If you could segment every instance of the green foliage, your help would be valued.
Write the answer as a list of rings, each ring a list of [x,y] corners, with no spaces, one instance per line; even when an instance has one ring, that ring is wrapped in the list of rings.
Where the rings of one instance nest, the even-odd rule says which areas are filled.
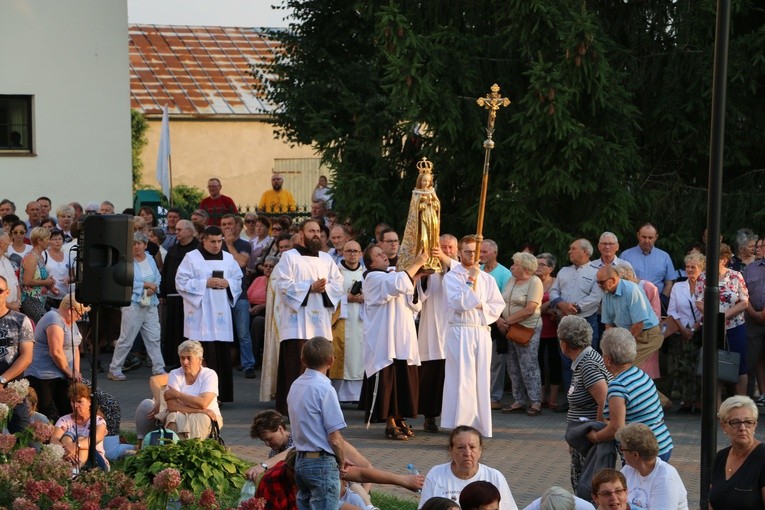
[[[474,103],[495,82],[513,103],[499,112],[494,137],[484,235],[496,239],[506,257],[528,240],[560,256],[573,238],[584,236],[594,241],[606,229],[621,236],[623,249],[634,244],[632,236],[638,225],[648,220],[658,225],[661,246],[680,260],[687,243],[698,239],[705,221],[715,7],[714,0],[695,2],[577,0],[506,2],[487,0],[411,2],[406,1],[284,0],[298,21],[289,29],[271,35],[284,46],[271,67],[255,71],[256,91],[276,107],[276,134],[292,143],[312,143],[332,170],[338,211],[363,229],[385,220],[401,230],[416,173],[415,162],[425,155],[433,162],[442,209],[442,231],[459,235],[474,231],[484,155],[482,147],[487,113]],[[725,173],[723,230],[728,233],[746,225],[764,231],[762,173],[765,156],[765,10],[750,0],[733,0],[726,127]]]
[[[148,124],[143,114],[139,110],[131,109],[131,137],[132,159],[132,174],[133,190],[141,188],[143,163],[141,159],[141,153],[144,147],[148,143],[145,134],[148,128]]]
[[[383,510],[416,510],[418,505],[417,499],[403,499],[391,494],[379,491],[375,491],[370,494],[372,505]]]
[[[217,494],[224,494],[233,489],[240,490],[244,482],[244,473],[248,465],[213,440],[186,440],[170,445],[146,447],[125,462],[125,472],[134,478],[138,486],[150,486],[155,475],[164,469],[170,467],[176,468],[181,474],[181,488],[190,490],[198,494],[209,487]]]

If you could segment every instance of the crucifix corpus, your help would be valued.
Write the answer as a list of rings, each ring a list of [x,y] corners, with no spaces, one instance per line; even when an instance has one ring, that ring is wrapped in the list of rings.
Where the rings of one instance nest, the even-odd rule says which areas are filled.
[[[490,155],[491,151],[494,147],[494,142],[492,138],[494,130],[497,112],[502,107],[506,107],[512,102],[507,98],[501,97],[499,92],[500,88],[497,84],[491,85],[491,92],[485,96],[477,99],[477,104],[481,107],[489,111],[488,121],[486,131],[487,137],[483,144],[485,152],[480,199],[479,204],[476,234],[476,241],[475,263],[477,266],[480,262],[480,250],[483,239],[482,233],[488,182]]]

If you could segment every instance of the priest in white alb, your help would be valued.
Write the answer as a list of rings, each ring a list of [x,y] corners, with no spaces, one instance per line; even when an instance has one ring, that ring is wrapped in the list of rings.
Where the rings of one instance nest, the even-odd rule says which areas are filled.
[[[305,220],[300,224],[301,244],[295,243],[293,249],[284,252],[274,270],[274,278],[275,290],[279,295],[281,306],[279,317],[279,337],[280,343],[276,390],[276,409],[285,416],[288,414],[287,397],[291,385],[303,372],[300,354],[303,345],[308,339],[318,336],[332,340],[332,315],[343,295],[343,278],[334,260],[326,253],[322,252],[321,231],[317,220]]]
[[[368,269],[363,282],[364,294],[364,367],[367,378],[364,384],[362,405],[369,415],[369,421],[387,421],[385,436],[390,439],[405,440],[414,435],[404,420],[408,417],[416,417],[418,410],[418,367],[420,363],[414,315],[421,307],[415,296],[415,278],[419,278],[418,271],[429,258],[422,251],[404,271],[387,272],[389,262],[387,256],[380,247],[373,245],[365,251],[363,261]]]
[[[419,317],[418,342],[421,364],[419,372],[419,414],[424,415],[423,429],[428,432],[438,432],[436,417],[441,415],[445,372],[445,337],[448,326],[449,310],[443,283],[443,279],[452,266],[458,266],[459,262],[445,255],[438,246],[433,251],[441,262],[441,271],[422,277],[417,283],[417,289],[422,308]]]
[[[204,358],[207,367],[217,371],[219,382],[219,399],[224,402],[233,402],[233,376],[231,358],[231,348],[233,341],[233,328],[231,308],[237,300],[241,292],[242,272],[232,255],[222,250],[223,236],[221,229],[216,226],[210,226],[204,230],[201,247],[186,254],[177,270],[175,281],[177,290],[183,299],[184,315],[184,335],[187,339],[201,342],[204,350]]]
[[[484,437],[492,437],[492,430],[490,392],[490,368],[492,344],[489,326],[497,320],[505,306],[504,300],[492,276],[480,270],[475,262],[476,240],[474,236],[464,236],[459,243],[461,264],[453,267],[445,277],[443,282],[448,305],[449,321],[446,338],[445,380],[441,421],[441,426],[447,428],[465,425],[475,427]]]

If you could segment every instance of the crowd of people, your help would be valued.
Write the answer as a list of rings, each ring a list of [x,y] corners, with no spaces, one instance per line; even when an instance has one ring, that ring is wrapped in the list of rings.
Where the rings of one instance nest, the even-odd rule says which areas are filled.
[[[240,214],[215,177],[208,182],[209,194],[187,220],[178,209],[169,209],[161,226],[157,211],[144,206],[135,214],[133,242],[134,278],[130,305],[105,318],[104,347],[114,352],[106,377],[119,383],[141,357],[152,367],[154,394],[139,411],[144,424],[159,420],[184,438],[208,437],[214,423],[224,426],[220,404],[235,400],[234,371],[252,380],[260,368],[260,400],[275,403],[269,429],[253,427],[253,436],[280,451],[278,478],[301,509],[338,488],[337,501],[350,491],[365,501],[364,484],[376,481],[422,489],[421,508],[442,497],[455,503],[473,482],[488,482],[495,488],[497,508],[517,509],[505,476],[479,462],[484,439],[493,437],[492,412],[517,413],[533,418],[544,412],[566,413],[566,438],[571,450],[571,493],[555,489],[535,503],[537,509],[561,498],[581,509],[584,500],[599,508],[687,508],[686,490],[670,462],[673,443],[664,412],[698,413],[701,406],[696,368],[701,339],[705,283],[705,244],[690,246],[682,270],[676,270],[668,254],[655,246],[658,230],[649,222],[637,228],[637,245],[620,253],[617,235],[603,231],[595,249],[588,239],[574,239],[568,250],[569,264],[558,269],[556,257],[527,246],[512,255],[509,269],[498,261],[498,246],[493,240],[442,233],[433,240],[440,205],[432,190],[432,179],[424,165],[412,200],[415,232],[429,230],[425,240],[410,242],[410,221],[403,235],[381,223],[368,241],[330,212],[331,192],[325,177],[315,188],[311,216],[298,223],[290,219],[296,202],[276,173],[256,212]],[[0,236],[0,323],[8,333],[0,368],[0,384],[25,376],[39,397],[38,409],[62,428],[57,441],[79,443],[66,432],[85,418],[80,362],[82,317],[89,309],[74,299],[70,248],[77,243],[78,220],[85,214],[115,214],[113,204],[62,204],[51,218],[51,201],[43,197],[27,204],[23,221],[10,200],[0,201],[4,231]],[[740,355],[737,382],[719,391],[734,394],[720,408],[720,424],[733,443],[717,457],[712,487],[718,506],[730,492],[754,489],[761,509],[765,495],[765,459],[754,436],[759,406],[765,405],[765,264],[761,242],[750,230],[742,229],[736,237],[737,254],[725,243],[720,248],[720,312],[725,314],[725,346]],[[339,433],[346,425],[340,403],[358,404],[368,422],[384,422],[384,438],[396,441],[414,441],[418,432],[406,421],[423,414],[426,434],[449,428],[450,463],[433,467],[425,478],[402,478],[376,471]],[[23,424],[28,408],[17,408],[14,425]],[[316,465],[329,474],[315,479]],[[278,463],[262,463],[266,473]],[[98,428],[99,446],[107,434]],[[513,399],[505,398],[508,379]],[[256,465],[250,476],[264,475]]]

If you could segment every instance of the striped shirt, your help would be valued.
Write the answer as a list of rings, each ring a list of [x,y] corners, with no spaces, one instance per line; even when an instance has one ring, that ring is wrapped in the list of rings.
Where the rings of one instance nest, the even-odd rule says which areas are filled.
[[[568,421],[577,421],[581,418],[596,420],[598,404],[588,390],[599,381],[604,381],[608,383],[611,379],[611,375],[606,368],[600,354],[589,345],[579,354],[572,364],[572,378],[568,394],[569,410],[567,416]]]
[[[673,444],[669,431],[664,421],[664,415],[655,385],[648,375],[637,367],[632,366],[615,377],[609,384],[606,404],[604,410],[604,417],[609,418],[609,406],[608,401],[613,397],[624,398],[626,410],[625,423],[642,423],[648,426],[656,437],[659,447],[659,456],[664,455],[672,450]]]

